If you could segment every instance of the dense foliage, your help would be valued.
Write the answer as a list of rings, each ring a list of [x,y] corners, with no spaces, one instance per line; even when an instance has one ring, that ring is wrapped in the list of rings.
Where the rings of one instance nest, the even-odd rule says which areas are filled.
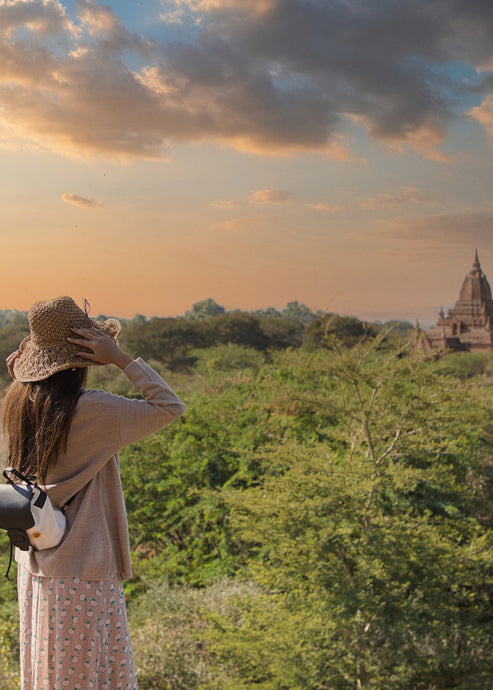
[[[318,348],[275,349],[217,339],[212,347],[196,341],[187,352],[189,370],[170,369],[166,351],[158,349],[163,331],[145,319],[135,320],[135,333],[147,328],[148,358],[187,402],[187,415],[166,429],[121,452],[121,461],[136,578],[126,586],[141,689],[214,689],[421,690],[482,690],[490,685],[493,672],[493,478],[491,389],[485,385],[492,364],[488,355],[459,354],[434,360],[370,331],[349,348],[327,331]],[[15,688],[15,604],[11,584],[0,585],[1,687]],[[109,368],[93,369],[90,384],[128,395],[134,394],[124,376]],[[226,318],[222,315],[183,320],[179,328]]]
[[[410,358],[394,359],[394,352],[377,357],[370,347],[340,353],[315,367],[324,384],[313,396],[324,409],[331,409],[338,419],[328,440],[281,445],[273,452],[272,464],[260,483],[241,491],[223,491],[234,531],[241,538],[249,554],[244,574],[260,588],[239,602],[239,622],[215,615],[214,648],[223,664],[235,669],[235,680],[225,687],[371,689],[462,688],[469,690],[487,688],[492,674],[493,570],[490,407],[479,392],[447,384],[431,371],[431,365]]]
[[[491,639],[493,581],[490,398],[476,381],[465,382],[434,363],[391,347],[370,343],[351,350],[338,348],[309,355],[301,351],[278,353],[273,362],[248,373],[218,374],[218,352],[212,357],[206,389],[194,392],[186,419],[123,457],[125,483],[132,485],[136,459],[146,457],[146,471],[154,472],[142,502],[128,507],[140,526],[133,534],[139,570],[153,577],[164,569],[170,582],[208,583],[224,575],[247,588],[227,598],[229,605],[222,611],[213,608],[202,615],[210,624],[200,631],[208,643],[209,662],[222,682],[209,680],[203,687],[320,688],[485,688],[493,670]]]
[[[148,320],[143,314],[136,314],[131,320],[121,320],[123,330],[119,340],[132,355],[160,361],[170,370],[190,371],[197,360],[196,350],[220,345],[235,344],[253,348],[263,352],[301,347],[312,350],[325,347],[327,335],[336,335],[345,345],[352,346],[363,338],[385,329],[385,324],[367,324],[356,318],[312,312],[307,306],[296,301],[290,302],[282,311],[272,307],[251,312],[236,310],[229,311],[209,298],[194,304],[183,316],[164,318],[154,317]],[[29,331],[26,313],[13,310],[0,310],[0,384],[9,382],[5,359]],[[392,327],[406,339],[412,329],[410,324],[396,321]],[[101,320],[107,317],[99,314],[96,319]]]

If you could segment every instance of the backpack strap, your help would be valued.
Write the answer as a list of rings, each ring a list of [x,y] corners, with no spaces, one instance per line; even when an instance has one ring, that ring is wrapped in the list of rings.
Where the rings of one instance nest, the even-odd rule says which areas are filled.
[[[79,492],[78,492],[71,497],[71,498],[66,501],[64,505],[59,507],[59,511],[60,509],[64,514],[68,507],[74,499],[75,499]]]
[[[8,482],[14,483],[9,475],[12,474],[22,481],[31,486],[35,486],[35,481],[33,481],[19,471],[13,467],[8,467],[3,470],[3,475]]]
[[[12,528],[7,530],[7,534],[9,538],[10,544],[10,553],[8,567],[5,573],[4,572],[4,576],[8,581],[13,558],[13,552],[14,546],[24,551],[27,551],[31,545],[27,535],[25,531],[20,529]]]
[[[10,541],[10,550],[9,561],[7,569],[5,573],[4,572],[4,576],[8,581],[9,579],[9,575],[12,563],[13,557],[13,544],[11,540]]]

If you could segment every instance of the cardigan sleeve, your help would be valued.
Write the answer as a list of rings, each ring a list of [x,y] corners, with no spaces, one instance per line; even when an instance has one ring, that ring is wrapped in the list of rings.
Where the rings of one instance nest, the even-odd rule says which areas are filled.
[[[185,405],[157,373],[139,357],[127,365],[124,372],[133,385],[142,392],[144,399],[127,398],[97,389],[85,391],[80,399],[73,418],[65,451],[61,454],[57,463],[48,474],[46,484],[50,497],[56,506],[62,505],[89,483],[118,451],[134,442],[140,440],[166,426],[182,415],[185,410]]]
[[[185,411],[185,405],[153,368],[139,357],[128,364],[123,371],[131,383],[142,392],[144,400],[120,398],[118,408],[118,440],[119,450],[153,433],[166,426],[181,416]]]

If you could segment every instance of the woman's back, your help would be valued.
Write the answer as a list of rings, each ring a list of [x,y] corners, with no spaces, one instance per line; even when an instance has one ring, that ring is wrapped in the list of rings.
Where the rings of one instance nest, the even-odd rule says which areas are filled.
[[[139,358],[126,366],[122,371],[144,396],[143,400],[131,399],[98,390],[86,390],[80,396],[72,418],[65,452],[60,454],[57,463],[46,477],[46,488],[54,506],[61,506],[74,497],[67,509],[68,534],[59,546],[48,551],[16,553],[16,560],[34,574],[63,578],[68,574],[88,579],[99,579],[116,572],[125,580],[131,576],[127,521],[119,471],[118,450],[168,425],[183,413],[185,406],[164,381],[152,368]]]

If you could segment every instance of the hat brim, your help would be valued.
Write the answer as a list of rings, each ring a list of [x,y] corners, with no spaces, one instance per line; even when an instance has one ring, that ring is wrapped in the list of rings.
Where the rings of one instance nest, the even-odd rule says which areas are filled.
[[[19,344],[19,352],[14,363],[13,372],[16,380],[23,383],[43,380],[60,371],[75,368],[81,368],[101,364],[79,357],[77,353],[85,350],[91,352],[90,348],[85,348],[67,341],[51,345],[41,345],[33,341],[30,334]],[[91,321],[91,325],[106,334],[116,342],[122,327],[117,319],[112,318],[101,322]]]

